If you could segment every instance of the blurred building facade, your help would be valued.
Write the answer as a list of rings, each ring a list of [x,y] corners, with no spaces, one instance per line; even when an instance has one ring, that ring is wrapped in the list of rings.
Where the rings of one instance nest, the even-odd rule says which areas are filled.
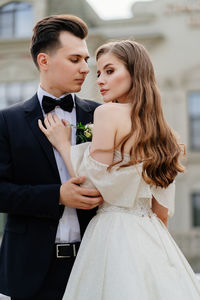
[[[0,109],[26,99],[35,93],[39,82],[39,76],[29,54],[29,47],[32,28],[35,22],[47,15],[68,13],[77,15],[85,20],[89,27],[89,36],[87,41],[91,57],[89,64],[91,70],[80,94],[81,96],[101,102],[101,98],[95,82],[96,72],[94,53],[96,48],[104,42],[117,39],[133,39],[144,44],[149,52],[154,65],[158,84],[161,92],[165,116],[170,124],[180,135],[180,139],[187,147],[186,174],[178,176],[176,183],[176,210],[175,215],[170,221],[170,231],[196,272],[200,272],[200,54],[200,0],[157,0],[150,2],[136,2],[132,7],[133,17],[128,19],[103,21],[89,5],[86,0],[36,0],[16,1],[0,0]],[[0,214],[0,235],[2,233],[5,216]]]

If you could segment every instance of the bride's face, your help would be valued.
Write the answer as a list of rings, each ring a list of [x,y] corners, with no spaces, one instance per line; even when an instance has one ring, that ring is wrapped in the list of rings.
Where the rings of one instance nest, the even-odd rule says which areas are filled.
[[[100,89],[100,92],[103,98],[104,102],[109,102],[116,101],[120,103],[124,103],[128,102],[128,94],[130,90],[132,84],[132,80],[130,75],[128,71],[122,61],[120,60],[114,55],[110,53],[106,53],[101,55],[97,62],[97,83]]]

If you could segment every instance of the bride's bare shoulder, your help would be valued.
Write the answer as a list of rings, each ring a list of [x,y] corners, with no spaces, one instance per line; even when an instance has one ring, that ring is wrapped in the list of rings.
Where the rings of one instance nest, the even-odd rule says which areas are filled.
[[[97,107],[95,111],[95,115],[97,116],[101,115],[102,116],[104,114],[108,115],[109,113],[109,115],[114,117],[114,115],[121,113],[122,113],[123,109],[127,105],[115,103],[109,102],[110,103],[106,103],[101,105]]]
[[[95,111],[100,111],[109,110],[115,107],[116,107],[117,103],[116,103],[108,102],[110,103],[105,103],[97,107]]]
[[[114,127],[116,123],[118,122],[119,118],[119,108],[117,103],[105,103],[107,104],[103,104],[97,107],[94,113],[94,123],[99,122],[106,124],[112,124]]]

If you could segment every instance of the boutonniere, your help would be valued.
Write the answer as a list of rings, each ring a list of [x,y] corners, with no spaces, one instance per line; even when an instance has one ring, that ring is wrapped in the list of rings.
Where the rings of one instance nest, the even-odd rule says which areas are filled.
[[[74,126],[77,130],[77,141],[78,143],[82,143],[87,142],[92,140],[92,136],[93,124],[91,123],[84,125],[81,122],[79,123],[75,126]]]

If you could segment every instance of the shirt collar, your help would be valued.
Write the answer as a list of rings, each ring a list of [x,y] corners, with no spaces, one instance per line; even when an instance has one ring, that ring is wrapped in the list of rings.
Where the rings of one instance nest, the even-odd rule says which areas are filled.
[[[43,88],[39,85],[37,92],[38,100],[39,98],[40,105],[42,108],[42,102],[43,96],[47,96],[52,98],[56,100],[58,100],[58,98],[42,89]],[[59,98],[60,99],[64,97],[70,93],[66,93],[62,95]],[[74,95],[75,94],[71,93],[73,99],[74,105],[75,108],[75,104]]]

